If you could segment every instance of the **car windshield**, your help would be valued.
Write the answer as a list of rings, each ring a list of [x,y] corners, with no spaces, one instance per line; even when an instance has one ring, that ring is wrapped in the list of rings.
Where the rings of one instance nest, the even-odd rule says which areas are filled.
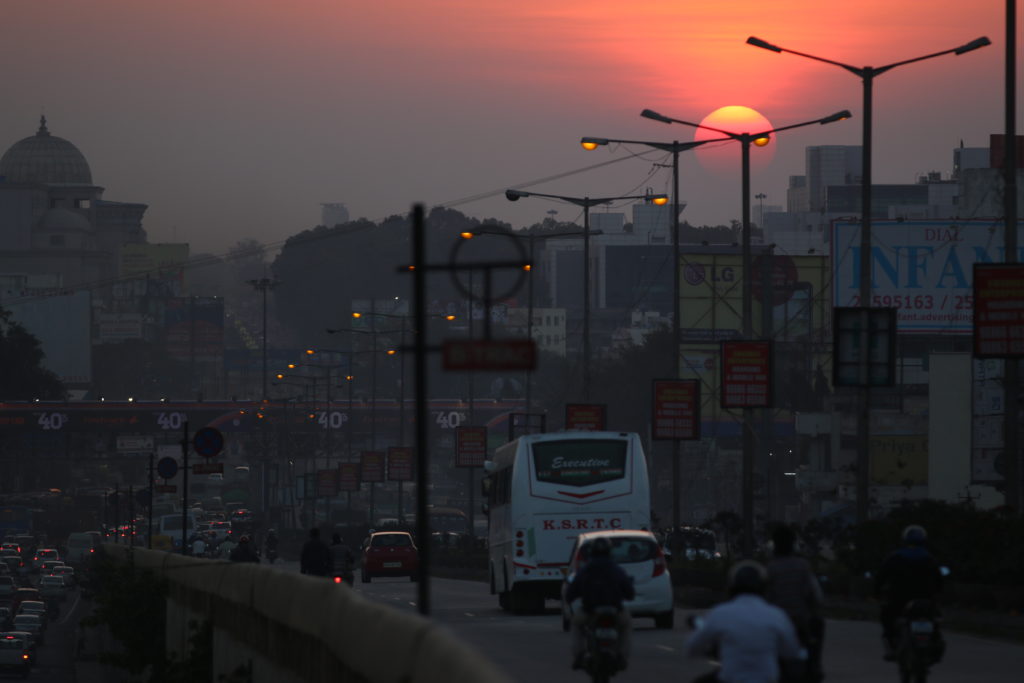
[[[40,578],[40,584],[49,585],[62,585],[62,578],[55,576],[48,576]]]
[[[21,640],[11,637],[0,639],[0,649],[23,649],[23,644]]]
[[[412,545],[410,536],[403,534],[380,534],[374,536],[371,541],[371,547],[408,547]]]
[[[19,624],[40,624],[40,617],[35,614],[19,614],[14,619],[14,623]]]
[[[48,550],[39,550],[39,557],[54,558],[58,556],[57,551],[52,549]]]
[[[618,564],[624,564],[648,561],[656,558],[658,550],[656,543],[648,537],[640,536],[636,537],[625,536],[621,537],[613,537],[608,539],[612,547],[611,558]],[[581,550],[582,560],[589,560],[591,543],[586,543]]]

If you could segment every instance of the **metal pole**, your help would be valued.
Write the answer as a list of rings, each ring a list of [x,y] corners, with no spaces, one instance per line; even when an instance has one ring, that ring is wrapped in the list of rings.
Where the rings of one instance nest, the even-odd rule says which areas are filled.
[[[873,68],[865,67],[862,72],[863,94],[862,176],[861,200],[862,209],[859,274],[859,289],[860,307],[871,308],[872,282],[872,259],[871,255],[872,229],[872,89],[874,73]],[[858,393],[857,430],[856,505],[857,523],[868,521],[870,508],[868,498],[870,461],[869,456],[870,432],[870,392],[868,371],[869,355],[869,315],[864,315],[861,320],[860,341],[860,378],[862,387]]]
[[[188,511],[188,481],[189,469],[188,465],[189,447],[189,423],[187,419],[183,426],[183,437],[181,442],[183,463],[182,472],[183,472],[182,513],[181,550],[181,555],[187,555],[187,539],[186,535],[187,531]]]
[[[589,245],[590,241],[589,197],[585,197],[583,206],[584,212],[583,287],[583,333],[582,346],[583,368],[583,395],[584,401],[589,401],[590,397],[591,382],[590,369],[590,257]]]
[[[115,543],[120,543],[120,497],[119,484],[115,484],[114,503],[114,521]]]
[[[420,613],[427,616],[430,612],[430,529],[428,513],[429,458],[427,432],[427,394],[426,349],[424,335],[426,319],[426,286],[424,268],[425,244],[424,207],[418,203],[413,210],[413,263],[415,328],[417,332],[415,343],[416,446],[417,466],[417,538],[420,556],[417,606]]]
[[[155,453],[152,449],[149,454],[149,474],[148,478],[149,484],[148,499],[147,522],[147,548],[152,550],[153,520],[154,475],[154,463]]]
[[[1017,227],[1018,217],[1017,194],[1016,111],[1016,0],[1006,0],[1005,114],[1004,159],[1003,174],[1004,179],[1005,251],[1005,262],[1018,263],[1018,242]],[[1004,392],[1004,457],[1006,464],[1006,486],[1005,500],[1008,506],[1020,515],[1024,494],[1022,490],[1019,429],[1019,362],[1017,358],[1008,358],[1005,363]]]
[[[399,434],[398,445],[403,448],[405,444],[405,342],[405,333],[407,318],[403,316],[400,337],[400,347],[399,410]],[[397,488],[398,497],[397,502],[397,513],[399,524],[404,527],[403,506],[403,499],[404,481],[397,481]]]
[[[370,417],[370,450],[375,452],[376,446],[376,386],[377,352],[376,342],[377,338],[376,328],[375,299],[371,298],[371,394]],[[376,526],[375,511],[375,482],[369,482],[370,490],[370,524]]]
[[[749,340],[753,338],[752,315],[752,278],[750,207],[750,147],[753,139],[746,134],[738,138],[741,146],[742,192],[742,215],[741,256],[743,276],[742,301],[742,316],[743,338]],[[752,408],[743,408],[742,467],[742,507],[744,556],[751,557],[755,549],[754,532],[754,453],[756,445],[754,438],[754,414]]]
[[[673,284],[673,326],[672,369],[674,378],[681,378],[680,356],[681,342],[681,288],[680,271],[681,251],[679,229],[679,171],[678,167],[680,150],[678,141],[674,141],[672,155],[673,201],[672,206]],[[681,442],[677,439],[673,439],[672,446],[672,526],[675,531],[681,524],[681,484],[680,479],[681,461]]]
[[[527,338],[532,340],[534,305],[534,275],[535,237],[532,230],[528,235],[530,270],[528,274],[528,305]],[[531,412],[532,400],[532,372],[527,370],[525,382],[525,411],[528,417]]]

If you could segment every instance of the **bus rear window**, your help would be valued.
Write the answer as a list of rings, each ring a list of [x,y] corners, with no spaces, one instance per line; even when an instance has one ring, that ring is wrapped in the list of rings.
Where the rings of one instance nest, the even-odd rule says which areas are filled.
[[[532,447],[536,477],[539,482],[553,483],[562,485],[581,487],[624,478],[625,474],[627,442],[622,440],[579,439],[581,440],[563,440],[533,443]]]

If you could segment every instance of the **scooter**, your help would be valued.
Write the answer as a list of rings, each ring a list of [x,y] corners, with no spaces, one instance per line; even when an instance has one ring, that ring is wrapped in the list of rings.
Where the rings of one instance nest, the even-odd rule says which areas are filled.
[[[596,607],[584,626],[586,645],[583,668],[590,676],[593,683],[607,683],[614,674],[622,669],[619,654],[618,608],[611,606]]]
[[[898,636],[896,651],[896,659],[899,666],[902,683],[926,683],[931,667],[940,661],[945,651],[945,643],[939,628],[939,618],[935,604],[930,600],[919,599],[908,603],[903,614],[897,622]]]

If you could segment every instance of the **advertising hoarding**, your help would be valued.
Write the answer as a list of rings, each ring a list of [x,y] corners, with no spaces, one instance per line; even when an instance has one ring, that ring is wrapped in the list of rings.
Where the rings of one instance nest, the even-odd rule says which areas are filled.
[[[973,273],[975,263],[998,263],[1005,260],[1003,220],[970,221],[948,220],[944,221],[874,221],[871,237],[872,300],[866,305],[898,308],[898,329],[900,333],[945,334],[962,335],[971,334],[974,304]],[[860,223],[836,222],[833,227],[833,304],[839,307],[860,307]],[[1018,236],[1024,229],[1024,223],[1019,223]]]
[[[1019,358],[1024,356],[1024,264],[981,264],[975,263],[974,268],[974,356],[979,357]]]
[[[602,431],[606,429],[606,418],[607,408],[606,404],[565,404],[565,430],[588,431]]]
[[[383,482],[385,479],[384,464],[384,453],[379,451],[362,451],[360,461],[360,478],[362,482],[371,483]]]
[[[336,495],[338,491],[338,471],[334,469],[322,469],[317,471],[316,475],[316,493],[317,497],[332,497]]]
[[[410,447],[389,447],[387,455],[387,477],[388,481],[406,482],[414,480],[414,450]]]
[[[722,388],[720,405],[724,408],[760,408],[769,407],[771,402],[771,343],[766,341],[723,341],[721,345],[721,382]]]
[[[340,463],[338,467],[338,490],[344,492],[354,492],[359,490],[360,486],[359,467],[359,463]]]
[[[673,380],[653,380],[652,421],[652,440],[688,440],[700,438],[700,388],[697,380]]]
[[[456,452],[455,467],[482,467],[487,455],[487,427],[456,427]]]

